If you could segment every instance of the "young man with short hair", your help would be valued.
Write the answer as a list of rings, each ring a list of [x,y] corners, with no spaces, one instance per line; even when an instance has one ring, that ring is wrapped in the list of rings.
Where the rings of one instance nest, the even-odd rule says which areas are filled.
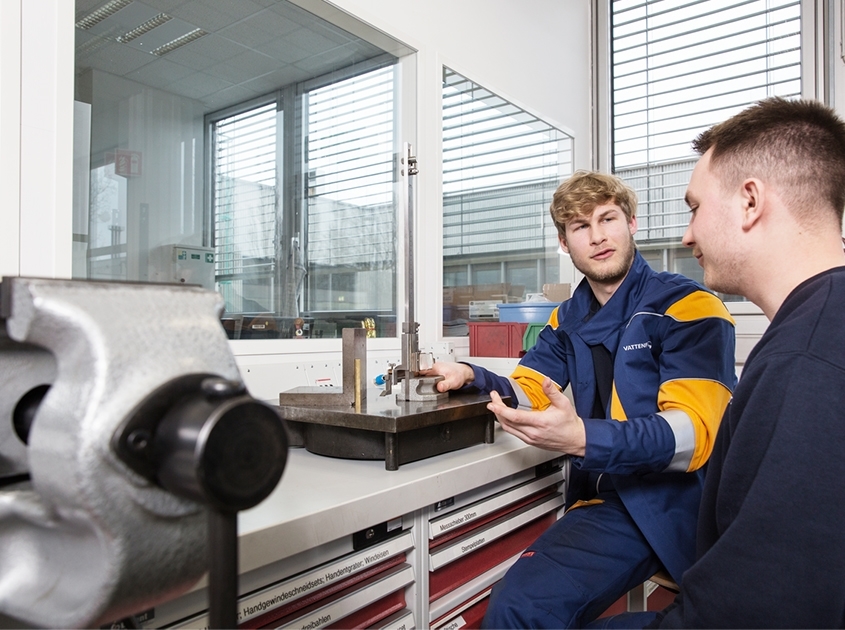
[[[652,271],[635,247],[636,199],[634,192],[617,177],[581,171],[563,183],[555,193],[550,210],[562,246],[585,277],[568,300],[555,309],[533,348],[524,356],[510,378],[503,378],[474,365],[438,362],[430,372],[443,375],[440,390],[470,388],[491,393],[491,408],[504,430],[530,444],[573,456],[566,514],[529,547],[493,591],[484,624],[491,628],[557,628],[582,626],[598,616],[619,597],[663,567],[678,580],[694,558],[694,531],[703,477],[702,468],[710,454],[716,430],[735,381],[733,321],[720,300],[686,277]],[[560,391],[571,383],[575,407]],[[510,396],[513,406],[503,405],[500,396]]]
[[[845,506],[845,346],[845,258],[841,238],[845,188],[845,124],[831,109],[817,102],[771,98],[757,104],[698,136],[693,145],[701,157],[693,172],[686,198],[692,215],[683,242],[694,250],[709,288],[743,295],[761,308],[771,324],[746,361],[732,401],[723,418],[707,474],[697,532],[697,561],[684,575],[677,601],[661,615],[661,627],[817,628],[840,627],[845,623]]]

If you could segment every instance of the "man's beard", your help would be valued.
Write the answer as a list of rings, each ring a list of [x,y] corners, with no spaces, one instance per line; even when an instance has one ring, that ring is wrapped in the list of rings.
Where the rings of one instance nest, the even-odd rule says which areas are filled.
[[[596,270],[591,269],[589,263],[581,264],[574,256],[572,259],[574,266],[590,280],[604,284],[612,284],[622,280],[628,273],[632,265],[636,250],[633,234],[627,244],[626,250],[621,252],[623,255],[617,266],[603,268]]]

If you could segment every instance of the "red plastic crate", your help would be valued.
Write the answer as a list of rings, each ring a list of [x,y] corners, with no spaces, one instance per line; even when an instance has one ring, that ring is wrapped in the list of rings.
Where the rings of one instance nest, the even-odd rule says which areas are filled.
[[[523,350],[523,336],[529,323],[515,322],[469,322],[470,350],[470,356],[489,357],[505,357],[518,358]]]

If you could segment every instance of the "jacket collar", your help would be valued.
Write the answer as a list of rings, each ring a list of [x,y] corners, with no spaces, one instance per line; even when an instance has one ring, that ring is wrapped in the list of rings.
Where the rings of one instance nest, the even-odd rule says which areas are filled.
[[[611,352],[615,352],[619,334],[630,318],[641,297],[648,279],[655,273],[648,265],[640,253],[636,251],[631,268],[620,286],[603,307],[593,317],[589,316],[593,295],[592,290],[586,278],[581,281],[573,294],[572,300],[562,323],[563,328],[571,335],[577,335],[588,345],[603,343]]]

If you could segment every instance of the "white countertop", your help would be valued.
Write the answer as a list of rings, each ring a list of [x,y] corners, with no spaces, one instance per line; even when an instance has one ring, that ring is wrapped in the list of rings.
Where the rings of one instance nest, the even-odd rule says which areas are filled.
[[[382,522],[387,521],[558,457],[558,453],[531,447],[505,432],[496,424],[495,443],[477,445],[403,465],[396,471],[385,470],[384,461],[349,460],[318,456],[300,448],[290,450],[286,469],[278,486],[266,500],[254,508],[240,513],[238,522],[239,534],[240,572],[246,572]],[[268,549],[272,549],[272,558],[268,557]]]

